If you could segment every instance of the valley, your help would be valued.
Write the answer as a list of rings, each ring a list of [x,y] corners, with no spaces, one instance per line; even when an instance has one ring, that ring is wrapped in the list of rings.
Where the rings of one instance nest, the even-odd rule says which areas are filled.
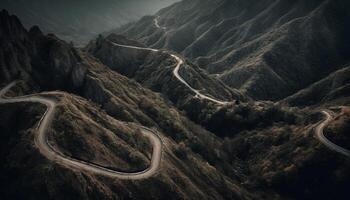
[[[153,130],[145,128],[141,128],[141,132],[152,141],[153,147],[153,152],[150,167],[143,171],[134,173],[128,173],[115,171],[101,166],[72,158],[67,156],[53,148],[48,141],[46,135],[47,130],[50,125],[54,116],[55,108],[56,104],[55,101],[48,99],[32,96],[24,97],[19,97],[8,99],[3,97],[6,93],[16,82],[13,82],[6,87],[0,91],[0,103],[4,104],[8,103],[29,102],[37,102],[46,105],[47,109],[38,124],[38,134],[35,139],[35,143],[38,148],[43,155],[48,159],[70,168],[76,168],[80,170],[86,170],[91,172],[108,176],[115,178],[124,179],[140,179],[149,177],[156,173],[159,168],[161,160],[162,144],[160,137]]]
[[[208,100],[212,102],[216,103],[220,105],[224,105],[229,103],[231,102],[226,102],[214,99],[214,98],[206,96],[206,95],[200,93],[200,91],[193,88],[179,75],[179,70],[181,66],[184,62],[182,59],[174,54],[169,55],[175,59],[177,63],[176,66],[173,71],[173,75],[182,83],[193,92],[195,93],[195,97],[197,97],[203,99]],[[112,42],[113,45],[121,47],[134,49],[143,50],[149,51],[158,52],[159,50],[147,48],[138,47],[134,46],[130,46],[117,44]]]
[[[17,16],[5,10],[0,11],[0,155],[3,163],[0,167],[0,199],[217,199],[342,199],[348,194],[350,158],[350,104],[349,81],[350,45],[348,36],[350,19],[348,2],[344,0],[297,1],[277,0],[250,1],[210,0],[183,0],[177,2],[167,1],[151,8],[156,10],[161,5],[170,4],[156,13],[108,30],[92,26],[90,30],[97,28],[100,32],[83,47],[62,40],[59,32],[46,33],[50,26],[43,22],[44,32],[38,25],[27,29]],[[99,9],[107,4],[97,4]],[[67,37],[75,37],[71,31]],[[67,3],[62,5],[72,7]]]

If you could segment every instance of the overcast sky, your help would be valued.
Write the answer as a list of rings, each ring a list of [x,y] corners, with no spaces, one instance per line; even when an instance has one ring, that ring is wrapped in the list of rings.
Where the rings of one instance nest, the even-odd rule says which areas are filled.
[[[52,32],[64,39],[69,40],[81,40],[86,42],[93,35],[113,29],[123,24],[136,20],[142,16],[155,14],[158,10],[178,1],[180,0],[0,0],[0,9],[7,9],[11,14],[16,14],[27,28],[34,25],[38,25],[45,32]]]

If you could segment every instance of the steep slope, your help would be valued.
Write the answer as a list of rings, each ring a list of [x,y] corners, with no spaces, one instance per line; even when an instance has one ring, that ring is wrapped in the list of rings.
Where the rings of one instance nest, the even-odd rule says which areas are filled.
[[[155,91],[164,94],[176,104],[185,104],[188,98],[197,94],[190,90],[192,89],[197,90],[201,93],[223,101],[246,100],[246,98],[238,92],[231,89],[217,79],[209,77],[205,72],[189,62],[184,61],[184,63],[179,66],[179,76],[184,79],[185,84],[178,78],[174,76],[174,71],[179,61],[170,53],[165,51],[157,51],[150,49],[134,49],[133,46],[140,47],[144,47],[143,45],[120,36],[114,35],[113,34],[105,38],[100,38],[90,43],[86,50],[112,69],[128,77],[136,80],[145,86]],[[121,45],[128,45],[126,46],[119,46]]]
[[[17,18],[1,11],[0,43],[1,47],[0,74],[5,79],[0,79],[1,89],[16,78],[21,80],[7,95],[11,99],[26,94],[38,98],[44,98],[57,102],[57,109],[47,130],[49,143],[60,152],[83,163],[94,163],[117,171],[138,172],[150,165],[151,159],[152,144],[140,134],[141,125],[157,131],[163,145],[160,169],[148,179],[126,180],[98,174],[84,168],[62,165],[54,159],[48,159],[35,141],[43,120],[47,113],[43,104],[25,103],[0,104],[1,152],[1,160],[6,161],[0,167],[1,199],[189,199],[262,199],[339,198],[347,193],[346,189],[350,179],[347,171],[349,164],[342,156],[331,151],[314,137],[313,127],[325,119],[307,109],[302,110],[283,108],[271,102],[240,102],[236,105],[219,106],[194,98],[186,105],[198,119],[214,119],[208,129],[224,133],[219,137],[191,121],[162,95],[144,87],[139,83],[120,74],[113,70],[88,53],[76,49],[52,35],[43,35],[37,27],[28,32],[21,25]],[[203,106],[201,116],[196,116],[197,106]],[[121,70],[124,75],[135,77],[129,70]],[[108,46],[105,51],[122,50]],[[201,74],[194,65],[193,74]],[[162,53],[152,57],[163,56],[167,59],[166,53]],[[131,50],[119,54],[128,56]],[[170,69],[174,61],[169,59]],[[136,58],[143,54],[135,53]],[[158,62],[163,62],[161,58],[157,58]],[[117,56],[116,63],[121,58]],[[205,86],[209,84],[199,82]]]
[[[65,199],[103,199],[126,198],[137,199],[147,197],[154,199],[208,198],[213,199],[245,199],[250,197],[245,190],[237,185],[244,176],[240,173],[232,175],[235,168],[240,169],[239,160],[234,165],[228,161],[229,155],[224,152],[222,140],[204,129],[195,125],[164,100],[161,96],[114,72],[89,55],[78,51],[53,35],[45,36],[35,27],[28,33],[15,18],[2,11],[3,33],[1,37],[2,44],[12,48],[0,48],[14,57],[10,62],[6,61],[6,57],[2,57],[1,71],[11,72],[5,76],[2,72],[1,86],[15,79],[22,79],[21,84],[8,96],[17,96],[21,94],[32,94],[36,91],[49,90],[62,90],[77,94],[89,100],[89,102],[77,96],[62,92],[51,92],[38,95],[56,99],[59,103],[51,128],[49,142],[62,152],[77,159],[124,171],[139,171],[149,165],[150,149],[148,141],[138,135],[138,125],[153,127],[159,131],[165,145],[160,171],[152,178],[136,181],[121,180],[97,175],[88,171],[67,168],[47,159],[38,151],[33,139],[36,132],[35,125],[42,107],[38,110],[30,104],[9,104],[1,105],[1,124],[4,150],[1,155],[7,164],[2,166],[1,179],[3,184],[1,188],[4,200],[12,197],[35,199],[61,199],[63,194]],[[20,59],[27,59],[26,66],[18,65]],[[23,166],[22,158],[24,157],[28,158]],[[125,124],[120,121],[129,122],[132,124]],[[109,137],[112,132],[115,136]],[[216,148],[215,152],[209,150]]]
[[[37,115],[43,107],[24,104],[14,104],[10,105],[1,105],[1,123],[3,143],[2,159],[6,161],[6,165],[2,165],[1,180],[6,181],[1,188],[2,198],[7,199],[19,198],[42,199],[59,199],[63,197],[67,199],[102,199],[127,198],[138,199],[147,194],[151,198],[159,199],[168,198],[173,199],[194,197],[199,198],[210,196],[214,199],[223,197],[213,189],[210,194],[199,188],[212,188],[214,182],[220,183],[220,188],[225,187],[227,198],[237,195],[235,186],[223,179],[216,170],[200,167],[204,164],[198,156],[188,151],[182,159],[183,163],[169,150],[178,148],[175,142],[165,137],[163,139],[167,144],[167,148],[163,150],[162,166],[157,175],[151,178],[137,181],[130,181],[108,177],[102,177],[88,171],[74,170],[50,161],[43,157],[35,146],[33,138],[35,133],[35,121],[41,117]],[[47,93],[51,98],[55,97],[59,102],[57,116],[53,123],[49,142],[61,149],[65,154],[103,166],[128,172],[143,169],[148,163],[149,153],[141,154],[140,152],[149,152],[150,147],[146,140],[140,136],[133,125],[126,125],[109,117],[97,107],[78,97],[63,93]],[[205,174],[208,185],[197,178]],[[172,180],[176,177],[176,183],[180,182],[184,187],[178,185]],[[113,132],[115,135],[113,140],[108,132]],[[191,171],[191,167],[197,168],[196,172]],[[12,119],[19,118],[19,124]],[[115,190],[116,186],[123,189]],[[24,156],[27,160],[23,163]],[[22,192],[17,192],[19,187]],[[21,182],[27,182],[24,186]],[[46,185],[47,180],[51,183]]]
[[[175,54],[166,51],[147,48],[137,42],[129,40],[123,37],[112,34],[105,38],[101,37],[96,40],[91,42],[87,47],[87,51],[96,57],[102,62],[113,70],[118,72],[130,78],[134,79],[144,86],[162,94],[175,104],[177,108],[185,111],[191,120],[208,127],[210,120],[203,120],[199,117],[203,113],[207,113],[214,112],[219,107],[234,104],[238,105],[241,102],[249,101],[249,99],[238,92],[229,88],[219,80],[210,76],[198,67]]]
[[[278,192],[280,196],[275,198],[278,199],[288,197],[292,199],[328,199],[332,198],[341,199],[348,194],[347,186],[350,180],[348,169],[350,165],[349,159],[341,154],[331,150],[317,140],[314,131],[316,127],[315,122],[324,121],[319,114],[314,113],[313,115],[308,115],[304,122],[304,126],[296,125],[287,125],[279,124],[269,128],[243,132],[239,134],[234,138],[225,141],[228,150],[233,156],[236,155],[241,159],[245,161],[249,166],[250,179],[245,184],[254,187],[266,187]],[[347,127],[336,115],[335,120],[331,120],[332,134],[337,133],[336,138],[347,138],[345,132]],[[342,142],[337,144],[344,145]],[[338,142],[335,138],[334,142]]]
[[[16,45],[16,39],[20,39],[24,44],[29,43],[28,40],[29,40],[28,35],[26,31],[22,26],[17,17],[9,16],[8,11],[0,11],[0,27],[1,25],[0,34],[0,55],[1,69],[0,78],[1,84],[8,82],[14,78],[20,75],[28,77],[28,75],[25,71],[31,70],[30,62],[29,59],[29,55],[24,55],[27,53],[24,49],[27,47],[25,45],[19,46],[21,45]],[[12,43],[9,41],[13,41]],[[22,52],[21,54],[18,52]]]
[[[263,99],[274,100],[284,98],[309,85],[323,78],[349,61],[349,25],[350,19],[349,2],[344,0],[302,1],[275,0],[249,1],[240,0],[236,1],[224,0],[211,1],[205,0],[184,0],[160,11],[154,16],[145,17],[136,23],[125,26],[115,31],[131,38],[142,42],[149,46],[173,50],[191,59],[212,74],[219,75],[220,79],[233,88],[239,89],[244,93],[256,99]],[[157,23],[162,28],[156,27]]]
[[[337,109],[340,109],[339,113],[335,118],[335,120],[331,122],[329,126],[326,130],[325,135],[330,141],[346,149],[350,149],[350,137],[349,133],[350,127],[350,112],[349,107],[341,107]]]
[[[347,66],[331,74],[325,78],[319,81],[304,89],[299,91],[291,96],[281,101],[281,103],[286,103],[292,106],[305,106],[325,104],[336,105],[347,105],[350,101],[349,97],[350,95],[349,86],[350,88],[350,66],[346,65]]]

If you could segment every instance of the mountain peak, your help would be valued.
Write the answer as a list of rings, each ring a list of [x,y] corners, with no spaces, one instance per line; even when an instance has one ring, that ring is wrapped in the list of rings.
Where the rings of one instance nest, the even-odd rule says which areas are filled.
[[[60,38],[60,34],[46,26],[33,26],[28,32],[16,17],[4,10],[0,11],[0,160],[5,161],[5,165],[0,165],[1,199],[216,199],[341,199],[348,194],[350,162],[344,156],[350,157],[350,125],[350,83],[349,12],[345,12],[350,6],[335,4],[346,0],[324,0],[327,4],[320,6],[320,0],[301,1],[279,0],[184,0],[134,24],[124,26],[125,32],[105,36],[100,35],[85,48],[74,48],[74,40],[69,44]],[[31,10],[31,14],[50,25],[63,27],[50,19],[55,13]],[[77,31],[83,20],[75,15],[81,10],[71,9],[76,23],[65,20],[59,21]],[[85,21],[90,29],[101,14],[94,10]],[[48,0],[41,0],[65,18],[70,11],[61,12]],[[57,1],[69,9],[68,0]],[[274,100],[290,94],[295,94],[282,101]],[[21,4],[12,4],[22,8],[27,1],[21,0]],[[303,90],[293,93],[310,83],[314,83]],[[108,4],[95,1],[99,6]],[[17,0],[3,0],[12,3]],[[142,7],[138,2],[134,7]],[[73,34],[57,28],[67,34]]]
[[[26,31],[17,16],[13,15],[10,15],[8,11],[6,10],[2,10],[0,13],[0,28],[1,26],[0,33],[0,37],[3,38],[13,39],[20,38],[22,41],[25,37],[25,35]]]
[[[30,34],[35,36],[42,35],[43,35],[43,34],[39,27],[35,25],[36,26],[31,27],[29,31]]]

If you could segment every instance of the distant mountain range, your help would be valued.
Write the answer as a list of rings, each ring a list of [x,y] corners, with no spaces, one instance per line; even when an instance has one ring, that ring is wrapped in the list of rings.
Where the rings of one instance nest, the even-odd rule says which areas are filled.
[[[49,0],[36,0],[32,1],[20,0],[2,0],[0,3],[0,9],[6,9],[12,13],[16,14],[27,28],[29,28],[34,25],[40,26],[45,33],[54,33],[63,39],[69,42],[72,41],[79,46],[84,45],[90,40],[97,36],[99,33],[110,30],[126,23],[136,20],[145,15],[153,14],[160,9],[177,1],[178,0],[102,0],[98,1],[92,0],[76,0],[72,1],[68,0],[61,0],[57,1]]]
[[[105,30],[106,23],[112,27],[125,19],[117,15],[103,15],[129,6],[143,10],[126,16],[139,16],[153,1],[117,1],[104,4],[93,2],[84,6],[78,1],[41,1],[41,5],[22,0],[19,5],[28,15],[28,22],[41,20],[45,33],[37,26],[25,28],[18,17],[5,10],[0,12],[0,159],[0,199],[171,199],[341,199],[347,196],[350,183],[348,148],[350,147],[350,21],[349,2],[345,0],[184,0],[138,20],[113,30]],[[81,49],[60,38],[80,44],[102,32]],[[68,31],[63,34],[47,34],[47,29]],[[151,139],[144,134],[145,129],[156,139]],[[29,12],[33,7],[42,8],[45,12],[37,10]]]
[[[154,17],[145,17],[139,21],[128,25],[114,31],[153,47],[173,50],[185,56],[210,73],[218,77],[226,84],[256,99],[265,100],[275,100],[282,99],[296,92],[325,77],[350,62],[350,11],[350,2],[345,0],[315,0],[305,1],[274,0],[248,1],[238,0],[234,1],[228,0],[184,0],[160,11]],[[153,25],[156,17],[159,24],[167,29],[160,29]]]
[[[209,196],[214,199],[225,199],[247,195],[246,191],[239,189],[237,180],[224,177],[224,173],[213,169],[207,162],[219,162],[230,164],[228,153],[224,153],[222,140],[213,134],[193,123],[166,99],[161,95],[146,88],[134,81],[110,69],[91,55],[76,48],[52,35],[44,35],[37,26],[28,31],[23,27],[17,17],[10,15],[5,11],[0,11],[0,82],[1,90],[10,82],[17,80],[17,83],[5,96],[31,94],[42,91],[58,91],[47,95],[58,102],[54,119],[47,133],[49,142],[63,154],[99,165],[126,172],[143,171],[150,163],[152,147],[149,141],[139,133],[137,124],[157,129],[166,146],[163,150],[161,167],[154,177],[134,181],[122,180],[112,177],[102,177],[93,173],[67,168],[47,158],[39,152],[34,139],[37,135],[36,128],[32,128],[45,112],[45,105],[30,103],[0,104],[1,158],[7,163],[0,166],[0,199],[105,199],[126,198],[139,199],[147,198],[156,199],[174,199],[205,198]],[[206,148],[211,145],[222,150],[219,156],[212,152],[206,152]],[[191,143],[196,149],[196,153],[190,148]],[[232,166],[230,171],[240,166]],[[180,180],[184,184],[177,184]]]

